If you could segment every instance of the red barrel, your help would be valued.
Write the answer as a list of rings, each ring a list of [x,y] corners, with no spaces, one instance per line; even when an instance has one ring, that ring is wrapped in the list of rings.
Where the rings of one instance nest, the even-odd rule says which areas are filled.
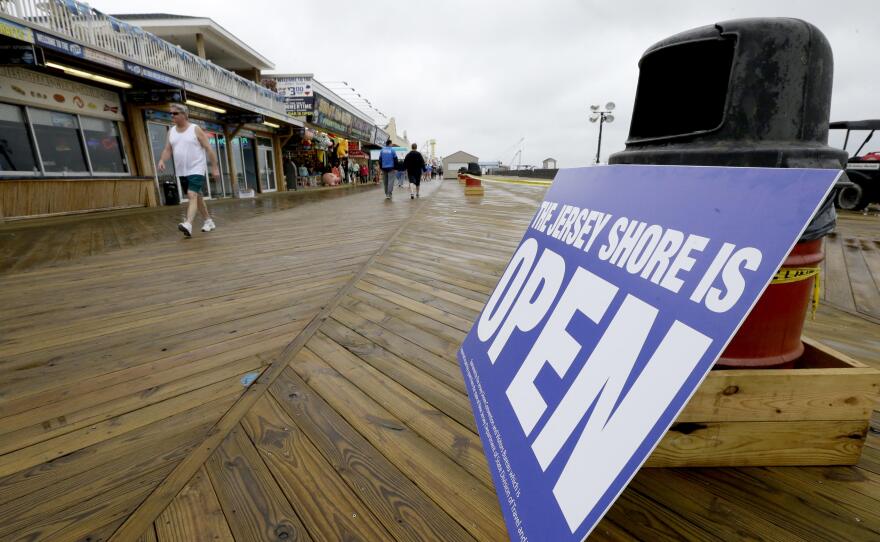
[[[754,307],[739,330],[716,363],[716,368],[791,368],[804,351],[801,334],[806,314],[811,302],[815,282],[818,278],[818,266],[823,259],[822,238],[811,241],[797,243],[784,262],[781,268]]]

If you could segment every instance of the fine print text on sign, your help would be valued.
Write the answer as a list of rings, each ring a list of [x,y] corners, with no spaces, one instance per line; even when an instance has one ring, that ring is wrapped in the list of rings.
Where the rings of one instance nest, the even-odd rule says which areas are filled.
[[[515,540],[584,540],[650,454],[730,340],[834,184],[839,171],[823,170],[649,166],[611,166],[560,170],[481,315],[459,350],[459,360],[510,536]]]

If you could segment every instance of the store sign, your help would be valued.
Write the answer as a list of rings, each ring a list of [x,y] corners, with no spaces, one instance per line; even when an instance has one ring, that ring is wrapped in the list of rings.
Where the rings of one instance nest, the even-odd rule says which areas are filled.
[[[374,129],[372,141],[374,145],[384,146],[386,142],[389,138],[388,134],[383,130],[377,126]]]
[[[125,61],[124,64],[125,71],[134,75],[140,77],[166,84],[173,87],[183,88],[185,83],[181,80],[150,68],[127,61]]]
[[[352,122],[350,130],[350,136],[362,141],[371,141],[373,134],[373,125],[366,121],[356,116],[352,116]]]
[[[295,117],[312,115],[314,110],[314,97],[285,97],[284,99],[286,114],[289,116]]]
[[[5,36],[13,39],[30,43],[34,43],[34,32],[29,28],[5,19],[0,18],[0,36]]]
[[[279,93],[285,97],[296,98],[313,97],[314,93],[312,85],[312,76],[294,76],[275,79]]]
[[[118,94],[111,91],[56,77],[39,72],[17,67],[0,67],[0,100],[54,110],[116,120],[123,120],[122,108]]]
[[[124,61],[120,59],[97,50],[89,48],[84,48],[84,58],[96,63],[100,64],[120,70],[124,70]]]
[[[0,18],[0,36],[4,36],[29,43],[34,43],[34,38],[33,31],[29,28],[6,19]]]
[[[519,246],[458,354],[483,446],[512,540],[584,541],[652,452],[741,324],[836,181],[840,171],[823,170],[650,166],[603,166],[560,170]]]
[[[263,115],[261,115],[242,113],[244,114],[228,114],[224,116],[225,122],[229,124],[259,124],[263,123],[265,119]]]
[[[33,66],[45,63],[42,49],[33,46],[29,44],[18,44],[12,45],[4,44],[0,44],[0,65],[10,66]]]
[[[125,101],[132,104],[145,105],[173,103],[184,103],[186,100],[186,94],[185,90],[176,88],[162,88],[160,89],[138,90],[129,90],[124,93]]]
[[[59,38],[37,31],[33,31],[35,44],[51,49],[79,58],[85,58],[85,52],[82,46],[73,42]]]
[[[353,115],[341,107],[327,99],[319,95],[315,95],[315,110],[313,116],[313,123],[317,125],[337,133],[345,135],[349,135],[352,122]]]

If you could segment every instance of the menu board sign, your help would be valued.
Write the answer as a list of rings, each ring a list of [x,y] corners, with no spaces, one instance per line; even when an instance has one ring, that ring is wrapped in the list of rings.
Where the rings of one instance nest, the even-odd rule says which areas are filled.
[[[0,100],[65,112],[122,121],[123,117],[119,95],[111,91],[63,79],[31,70],[15,67],[0,67]]]

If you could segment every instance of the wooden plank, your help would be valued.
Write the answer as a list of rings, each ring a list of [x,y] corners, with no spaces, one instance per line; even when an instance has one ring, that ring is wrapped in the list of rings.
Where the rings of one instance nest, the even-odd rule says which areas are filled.
[[[170,465],[144,474],[110,490],[103,492],[88,500],[79,502],[74,506],[48,516],[43,516],[41,523],[31,525],[15,533],[18,540],[31,540],[43,539],[61,542],[76,541],[89,537],[93,531],[101,529],[105,525],[118,521],[132,512],[149,492],[171,469]],[[89,518],[89,521],[82,521],[82,518]]]
[[[443,322],[428,317],[402,306],[395,304],[380,297],[360,289],[356,288],[350,294],[343,304],[348,307],[348,303],[360,302],[382,311],[388,315],[416,326],[456,345],[460,345],[466,335],[466,333]]]
[[[155,521],[155,528],[158,542],[232,542],[234,539],[206,471],[203,466]]]
[[[319,540],[382,540],[392,538],[386,529],[312,444],[272,397],[269,393],[260,399],[242,420],[242,424],[286,497],[292,504],[311,536]]]
[[[852,465],[858,463],[868,422],[857,420],[853,421],[823,421],[684,423],[674,424],[645,463],[645,467],[683,467],[785,465]]]
[[[155,526],[151,524],[147,530],[139,537],[137,538],[136,542],[158,542]],[[110,534],[112,535],[112,531]]]
[[[261,354],[236,360],[217,367],[197,367],[205,369],[194,374],[188,374],[183,370],[177,371],[181,376],[177,378],[173,375],[154,375],[125,383],[117,393],[125,393],[108,401],[92,405],[87,397],[74,399],[68,403],[79,404],[59,416],[46,416],[42,408],[32,414],[26,413],[6,420],[14,419],[23,427],[6,433],[8,425],[0,423],[1,436],[0,453],[12,452],[77,430],[87,426],[103,422],[172,398],[184,397],[203,387],[254,371],[261,372],[268,363]],[[281,350],[280,346],[272,346],[271,354],[277,354]]]
[[[393,291],[370,283],[362,280],[357,286],[358,290],[370,293],[387,301],[395,304],[416,313],[446,324],[453,328],[465,333],[469,332],[473,322],[470,320],[427,304],[399,294]]]
[[[800,537],[809,540],[837,541],[872,540],[870,529],[860,522],[851,517],[842,517],[838,511],[829,511],[798,494],[793,494],[766,480],[750,475],[746,469],[704,469],[681,471],[681,476],[692,478],[696,483],[703,484],[711,489],[713,493],[724,495],[725,499],[747,508],[754,514],[788,531],[795,537]]]
[[[7,504],[42,491],[49,491],[41,494],[49,500],[53,500],[56,491],[63,493],[69,492],[71,487],[88,486],[83,481],[94,475],[96,478],[116,469],[114,461],[136,461],[140,454],[162,455],[178,446],[191,448],[202,439],[213,424],[228,408],[239,394],[235,393],[217,398],[208,403],[180,412],[173,416],[69,454],[47,464],[42,464],[0,479],[0,507],[5,508]],[[104,483],[99,480],[93,480],[94,483]]]
[[[711,371],[678,417],[677,422],[766,421],[848,420],[867,419],[880,395],[880,372],[864,368],[843,369],[804,369]]]
[[[791,540],[793,535],[787,530],[779,527],[756,514],[749,507],[726,499],[723,493],[704,483],[697,483],[693,478],[682,476],[678,470],[670,469],[646,469],[639,472],[630,484],[628,490],[645,496],[668,510],[720,539],[731,540]]]
[[[470,402],[465,394],[439,381],[415,366],[372,342],[368,339],[333,320],[328,320],[322,327],[321,335],[344,347],[362,360],[388,376],[475,433],[477,432],[476,423],[470,407]]]
[[[451,278],[452,282],[448,282],[439,278],[436,273],[425,272],[417,273],[418,268],[414,266],[401,265],[396,261],[397,265],[388,264],[384,265],[374,265],[373,269],[382,271],[389,274],[410,279],[423,284],[473,300],[482,305],[491,293],[491,289],[477,285],[474,285],[475,290],[460,285],[455,283],[462,282]]]
[[[229,526],[236,540],[259,540],[272,541],[301,540],[306,541],[312,539],[242,429],[236,426],[206,463],[206,468]]]
[[[90,374],[87,380],[75,380],[63,378],[55,378],[59,385],[37,393],[16,395],[4,401],[0,398],[1,417],[0,426],[13,423],[9,418],[21,413],[32,412],[40,408],[44,417],[58,416],[73,409],[69,405],[95,403],[97,398],[110,399],[125,395],[129,391],[117,389],[135,380],[163,374],[166,380],[196,373],[202,370],[254,355],[265,357],[276,341],[296,334],[304,326],[296,322],[241,336],[206,347],[160,358],[141,364],[102,374]]]
[[[474,300],[452,292],[421,283],[422,282],[409,279],[396,274],[387,272],[372,266],[368,273],[369,275],[379,277],[387,280],[413,289],[419,291],[430,293],[435,296],[470,309],[479,313],[483,308],[484,302]]]
[[[433,332],[424,329],[404,320],[388,314],[382,310],[365,303],[354,300],[347,297],[340,305],[348,310],[401,337],[406,339],[439,356],[451,361],[456,360],[456,355],[461,343],[446,339]]]
[[[170,428],[166,428],[166,438],[149,446],[149,453],[145,453],[144,448],[129,450],[117,457],[105,457],[105,462],[71,477],[56,481],[47,487],[35,490],[17,499],[0,505],[0,539],[5,539],[40,522],[44,518],[63,510],[74,507],[80,502],[85,501],[156,469],[168,470],[192,449],[194,435],[187,435],[183,438],[173,434]]]
[[[161,419],[167,418],[189,407],[202,403],[206,403],[215,398],[237,390],[244,391],[237,376],[205,387],[186,395],[172,398],[164,401],[51,439],[7,454],[0,457],[0,476],[5,476],[58,458],[78,450],[138,428]]]
[[[271,387],[272,396],[352,489],[394,536],[399,540],[440,540],[457,541],[474,540],[467,532],[349,424],[289,367]]]
[[[843,253],[853,294],[856,310],[876,318],[880,318],[880,289],[872,276],[862,252],[860,241],[853,239],[844,239]]]
[[[367,289],[364,285],[364,283],[397,293],[414,301],[425,304],[445,312],[453,314],[467,322],[468,330],[480,313],[472,309],[450,301],[446,300],[434,295],[432,291],[425,291],[425,289],[416,289],[373,275],[369,275],[357,286],[362,289]],[[445,321],[451,325],[451,322]]]
[[[290,364],[291,368],[350,424],[399,469],[411,479],[440,506],[466,528],[478,540],[495,539],[504,529],[498,502],[488,474],[478,479],[419,436],[389,412],[338,375],[335,371],[329,371],[305,351],[301,351]],[[469,499],[465,502],[457,496],[462,493],[467,494]]]
[[[414,365],[445,384],[462,393],[466,393],[463,378],[458,365],[449,359],[443,358],[357,315],[339,306],[332,314],[333,319],[351,329],[356,330],[361,334],[369,337],[371,341]]]
[[[658,504],[649,498],[635,491],[626,489],[608,511],[605,517],[627,531],[638,540],[714,540],[716,537],[672,511]]]
[[[356,387],[431,444],[489,487],[493,485],[478,434],[466,428],[396,382],[370,366],[340,346],[329,340],[316,335],[308,344],[302,356],[310,359],[310,365],[315,368],[309,373],[315,378],[337,377],[323,367],[329,366],[348,381],[344,387],[352,390]]]
[[[433,279],[437,279],[445,283],[463,288],[473,292],[481,293],[487,296],[491,294],[497,281],[498,277],[491,275],[483,275],[479,278],[471,278],[470,274],[461,272],[460,268],[439,265],[438,262],[425,259],[409,257],[395,252],[391,252],[378,262],[384,266],[402,272],[410,273],[414,279],[423,277]]]
[[[816,506],[836,515],[857,518],[880,539],[880,496],[878,492],[877,477],[853,467],[849,468],[816,467],[795,469],[780,467],[763,467],[746,470],[751,475],[757,477],[766,483],[773,484],[790,493],[808,498]]]
[[[831,233],[824,238],[825,265],[827,273],[823,278],[826,284],[825,289],[826,301],[845,310],[856,311],[855,302],[849,278],[843,251],[843,240],[835,233]]]

